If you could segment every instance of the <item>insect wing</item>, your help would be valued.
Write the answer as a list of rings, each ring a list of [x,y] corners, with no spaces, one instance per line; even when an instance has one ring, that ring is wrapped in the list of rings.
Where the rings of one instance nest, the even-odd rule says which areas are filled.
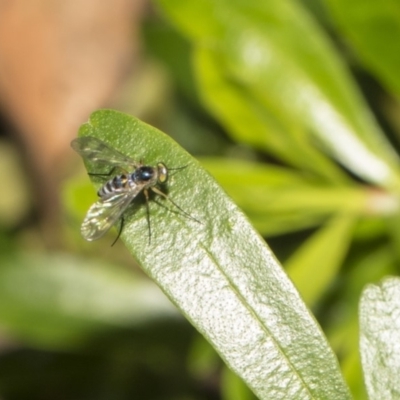
[[[122,215],[131,202],[140,192],[143,186],[141,185],[136,185],[127,190],[114,193],[112,195],[102,198],[91,206],[86,215],[81,227],[81,233],[85,240],[92,241],[98,239],[104,235],[116,222]]]
[[[137,168],[138,163],[108,145],[99,139],[91,136],[85,136],[74,139],[71,143],[71,147],[86,160],[96,163],[101,163],[113,166],[128,166],[133,167],[133,169]]]

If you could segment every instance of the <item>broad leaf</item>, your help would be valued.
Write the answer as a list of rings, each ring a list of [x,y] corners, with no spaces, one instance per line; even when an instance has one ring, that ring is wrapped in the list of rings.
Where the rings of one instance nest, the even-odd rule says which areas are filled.
[[[371,285],[367,286],[363,293],[360,303],[359,313],[360,323],[360,341],[362,364],[366,386],[370,399],[377,400],[389,400],[400,399],[400,349],[399,345],[400,341],[400,278],[389,278],[377,285]]]
[[[170,197],[184,210],[200,222],[192,220],[161,199],[150,204],[152,231],[151,244],[148,235],[144,204],[137,204],[131,212],[126,214],[122,239],[142,267],[160,286],[167,295],[215,348],[227,363],[252,389],[260,399],[310,399],[314,398],[347,399],[349,394],[340,374],[337,362],[320,329],[270,250],[242,214],[211,177],[199,164],[166,135],[132,117],[111,111],[100,111],[93,114],[88,123],[82,126],[79,134],[95,136],[132,158],[143,159],[150,166],[161,160],[171,167],[187,166],[182,171],[175,171],[166,188]],[[95,166],[90,164],[91,172]]]

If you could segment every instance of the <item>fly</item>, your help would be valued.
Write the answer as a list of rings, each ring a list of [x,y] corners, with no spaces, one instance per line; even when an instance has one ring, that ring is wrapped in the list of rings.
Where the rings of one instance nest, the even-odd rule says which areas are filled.
[[[150,210],[149,203],[150,197],[149,190],[168,200],[186,217],[199,222],[181,208],[166,194],[156,187],[167,183],[169,172],[172,168],[168,169],[164,163],[160,162],[155,166],[149,166],[136,162],[129,157],[112,148],[102,141],[94,137],[87,136],[74,139],[71,143],[72,148],[85,159],[94,163],[107,165],[111,167],[109,174],[99,174],[89,173],[89,175],[102,176],[111,176],[116,168],[126,171],[134,171],[115,176],[107,181],[98,191],[99,200],[90,207],[81,226],[81,233],[84,239],[91,241],[99,239],[121,218],[121,226],[117,237],[112,246],[118,239],[123,229],[123,214],[132,201],[143,191],[146,203],[146,215],[149,232],[149,243],[151,239]],[[184,167],[172,169],[184,169]]]

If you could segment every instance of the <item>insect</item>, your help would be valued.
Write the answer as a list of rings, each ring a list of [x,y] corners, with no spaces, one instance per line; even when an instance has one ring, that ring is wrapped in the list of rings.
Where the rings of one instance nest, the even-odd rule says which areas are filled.
[[[71,143],[72,148],[85,159],[94,163],[107,165],[111,167],[110,173],[104,174],[89,173],[89,175],[108,177],[112,176],[115,170],[119,168],[126,173],[119,175],[115,175],[104,184],[98,191],[99,200],[90,207],[81,226],[81,233],[85,240],[92,241],[100,238],[121,218],[121,226],[117,237],[112,245],[117,241],[122,231],[124,222],[123,214],[132,201],[143,191],[146,203],[146,215],[149,232],[149,243],[151,239],[150,210],[149,204],[150,196],[149,190],[168,200],[186,217],[199,222],[175,203],[171,198],[157,187],[166,183],[168,179],[169,171],[182,169],[186,167],[172,168],[168,169],[164,163],[160,162],[155,166],[144,165],[142,161],[138,163],[114,149],[95,137],[86,136],[74,139]]]

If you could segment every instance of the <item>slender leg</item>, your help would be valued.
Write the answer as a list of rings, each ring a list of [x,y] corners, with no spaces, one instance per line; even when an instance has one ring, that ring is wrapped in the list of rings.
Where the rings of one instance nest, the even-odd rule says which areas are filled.
[[[116,238],[112,244],[111,245],[112,248],[114,245],[118,240],[122,232],[124,224],[124,218],[122,215],[121,220],[120,226],[117,237]]]
[[[151,233],[150,215],[149,198],[149,194],[148,189],[144,189],[144,192],[146,204],[146,216],[148,225],[149,235],[149,246],[151,243],[151,237],[152,231]]]
[[[157,188],[155,187],[151,187],[152,190],[157,194],[163,197],[172,203],[177,209],[181,211],[181,213],[187,217],[187,218],[191,219],[196,222],[201,223],[201,222],[193,217],[188,213],[185,211],[177,204],[167,195]]]

